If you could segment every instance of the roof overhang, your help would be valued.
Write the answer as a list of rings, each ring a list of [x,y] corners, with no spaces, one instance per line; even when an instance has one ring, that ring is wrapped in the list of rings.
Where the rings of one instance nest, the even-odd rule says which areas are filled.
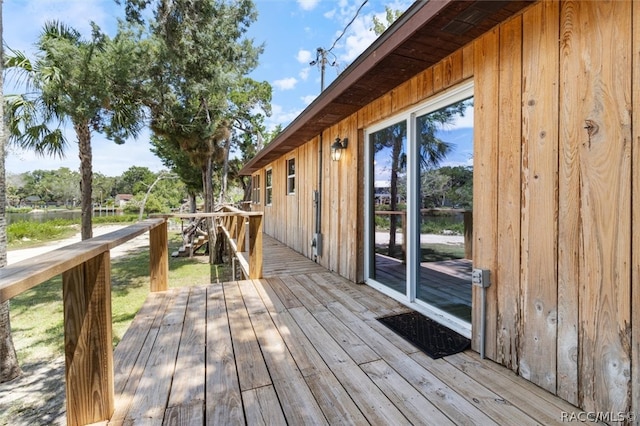
[[[317,136],[324,130],[342,120],[409,79],[445,58],[495,26],[504,21],[535,1],[447,0],[418,0],[342,73],[295,119],[272,141],[241,169],[240,175],[249,175]]]

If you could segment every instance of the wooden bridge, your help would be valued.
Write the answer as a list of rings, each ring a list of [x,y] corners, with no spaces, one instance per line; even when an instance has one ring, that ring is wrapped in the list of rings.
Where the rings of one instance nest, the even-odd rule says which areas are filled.
[[[251,279],[225,283],[167,290],[168,253],[166,219],[151,219],[109,234],[59,249],[34,261],[24,261],[0,270],[0,301],[4,301],[62,272],[64,292],[67,405],[67,424],[252,424],[560,424],[579,410],[491,361],[480,359],[472,350],[435,361],[376,321],[376,317],[407,311],[404,306],[367,286],[354,284],[261,234],[261,216],[238,212],[221,219],[235,249],[239,247]],[[114,352],[111,347],[110,270],[109,249],[145,232],[150,232],[151,293]]]

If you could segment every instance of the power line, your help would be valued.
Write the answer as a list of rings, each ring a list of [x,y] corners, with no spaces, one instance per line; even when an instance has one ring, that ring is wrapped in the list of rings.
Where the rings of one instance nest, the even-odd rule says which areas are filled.
[[[355,14],[348,24],[345,27],[340,35],[334,42],[331,47],[331,48],[328,49],[328,52],[331,52],[332,50],[336,45],[339,40],[345,35],[346,31],[349,27],[355,20],[358,16],[360,12],[365,5],[368,1],[369,0],[364,0],[362,4],[360,5]]]
[[[337,59],[335,55],[332,51],[335,47],[338,42],[345,34],[347,30],[357,17],[362,9],[369,0],[364,0],[362,4],[360,5],[352,19],[347,24],[342,31],[342,32],[338,37],[333,43],[331,47],[327,50],[321,47],[317,48],[316,55],[316,59],[310,62],[310,66],[319,65],[321,74],[321,93],[324,89],[324,77],[326,65],[337,66],[336,60],[330,63],[327,60],[327,54],[331,54]]]

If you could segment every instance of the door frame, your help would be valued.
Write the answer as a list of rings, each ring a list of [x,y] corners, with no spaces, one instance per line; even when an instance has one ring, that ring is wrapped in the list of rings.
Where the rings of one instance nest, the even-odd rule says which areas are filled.
[[[418,105],[364,128],[364,173],[365,197],[363,210],[364,218],[364,282],[373,288],[442,324],[466,337],[471,338],[471,324],[416,298],[417,270],[415,256],[420,246],[420,215],[415,206],[419,199],[419,179],[420,175],[417,144],[411,142],[416,140],[416,117],[438,110],[454,103],[474,96],[474,85],[471,79],[425,100]],[[405,295],[394,290],[372,278],[373,258],[376,252],[372,248],[372,232],[375,226],[375,220],[372,220],[373,212],[371,200],[374,196],[374,173],[373,154],[370,139],[371,134],[404,120],[407,124],[407,156],[409,160],[407,164],[407,202],[406,280],[407,284]]]

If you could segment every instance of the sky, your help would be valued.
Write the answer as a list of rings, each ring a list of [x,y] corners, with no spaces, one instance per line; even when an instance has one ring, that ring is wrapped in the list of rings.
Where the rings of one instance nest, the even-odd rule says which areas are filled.
[[[328,58],[332,65],[325,69],[325,88],[329,84],[377,38],[371,29],[374,14],[384,22],[385,5],[394,10],[406,10],[413,1],[405,0],[254,0],[259,17],[249,28],[249,35],[257,44],[264,44],[264,52],[260,58],[260,64],[250,76],[255,80],[268,82],[273,86],[272,115],[265,123],[270,130],[280,123],[285,127],[307,107],[320,92],[320,71],[318,66],[310,66],[319,47],[330,51]],[[4,0],[3,5],[4,42],[9,48],[24,51],[33,58],[33,46],[45,22],[57,19],[89,36],[91,20],[108,33],[114,36],[117,20],[123,17],[123,8],[111,0]],[[96,133],[92,139],[94,171],[109,176],[116,176],[133,166],[147,167],[155,172],[163,169],[162,162],[150,152],[149,135],[147,130],[135,140],[130,140],[119,146]],[[38,169],[55,170],[63,166],[77,171],[79,164],[74,132],[69,129],[68,136],[70,143],[64,159],[37,156],[32,153],[11,148],[6,159],[7,173],[22,173]],[[12,88],[5,85],[5,93],[12,93]]]

